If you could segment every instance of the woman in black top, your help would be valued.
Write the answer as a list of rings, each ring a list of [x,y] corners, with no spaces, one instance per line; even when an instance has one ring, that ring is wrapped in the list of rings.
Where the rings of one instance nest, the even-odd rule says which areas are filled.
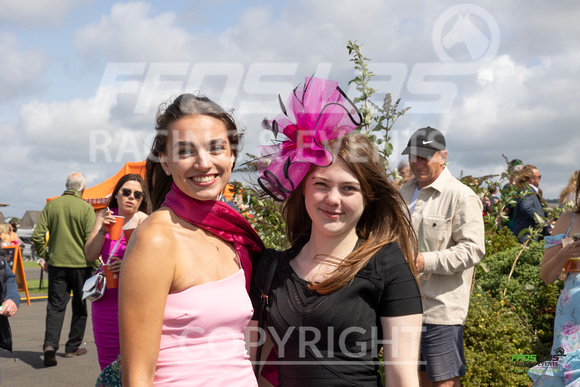
[[[310,129],[312,145],[308,151],[312,155],[314,150],[320,154],[309,158],[306,175],[293,174],[292,166],[297,160],[296,155],[288,155],[293,133],[284,132],[289,139],[282,148],[285,152],[273,162],[261,176],[260,184],[266,191],[284,202],[282,211],[291,248],[285,251],[266,250],[255,271],[251,290],[256,316],[274,255],[280,257],[268,296],[266,331],[277,352],[277,378],[280,386],[381,386],[377,357],[380,347],[384,345],[385,375],[387,386],[418,386],[417,367],[422,314],[421,298],[411,258],[416,256],[417,243],[404,203],[397,190],[388,180],[384,168],[374,147],[367,137],[354,132],[323,137],[331,141],[320,141],[315,129],[309,128],[307,123],[332,122],[334,129],[340,119],[324,119],[325,105],[315,113],[308,106],[308,90],[317,79],[313,79],[301,90],[294,90],[294,117],[304,117],[295,113],[299,103],[307,114],[320,114],[319,118],[296,122],[293,128]],[[273,126],[284,127],[285,114],[271,122]],[[309,139],[303,134],[295,148],[298,152]],[[276,170],[276,160],[285,168]],[[344,109],[347,115],[353,111],[350,106]],[[336,96],[331,104],[338,106]]]

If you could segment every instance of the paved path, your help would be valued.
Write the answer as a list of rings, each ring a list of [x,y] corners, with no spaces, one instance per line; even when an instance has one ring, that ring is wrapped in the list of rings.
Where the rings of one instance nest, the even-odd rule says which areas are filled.
[[[68,359],[64,358],[64,349],[68,336],[72,314],[70,301],[68,306],[61,336],[60,347],[56,357],[58,365],[54,367],[44,367],[42,347],[43,342],[46,311],[46,303],[45,294],[34,294],[35,289],[29,289],[32,300],[31,305],[27,305],[26,301],[22,299],[18,313],[10,319],[13,337],[15,359],[9,352],[0,349],[0,386],[65,386],[69,387],[84,386],[93,386],[100,372],[94,340],[90,315],[90,301],[88,305],[89,315],[85,332],[84,345],[89,352],[85,355]],[[39,279],[39,269],[26,269],[27,279]],[[48,282],[45,274],[43,287],[48,286]]]

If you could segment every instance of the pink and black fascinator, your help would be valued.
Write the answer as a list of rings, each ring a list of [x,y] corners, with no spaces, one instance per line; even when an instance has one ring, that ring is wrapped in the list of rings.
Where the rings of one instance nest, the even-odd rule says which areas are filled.
[[[288,196],[300,183],[312,165],[324,167],[331,165],[333,161],[333,155],[322,146],[323,142],[342,136],[356,128],[362,124],[362,116],[354,104],[339,87],[337,82],[313,77],[306,78],[304,85],[296,87],[285,105],[279,100],[283,112],[270,121],[264,120],[262,125],[273,132],[275,140],[280,132],[285,135],[287,139],[272,145],[258,147],[258,168],[260,175],[258,182],[264,191],[277,201],[284,201]]]

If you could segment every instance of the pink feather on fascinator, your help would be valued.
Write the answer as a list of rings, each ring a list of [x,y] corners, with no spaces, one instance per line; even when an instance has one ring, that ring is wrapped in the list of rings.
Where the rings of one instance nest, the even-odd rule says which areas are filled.
[[[286,136],[286,140],[273,145],[258,147],[258,168],[260,175],[258,182],[264,191],[277,201],[283,201],[297,187],[308,171],[311,165],[325,167],[333,163],[333,155],[322,146],[324,142],[344,135],[362,124],[362,116],[354,104],[339,87],[337,82],[313,77],[307,77],[303,86],[299,85],[289,97],[286,106],[280,101],[282,112],[270,121],[264,120],[263,125],[266,129],[272,130],[276,139],[279,132]]]

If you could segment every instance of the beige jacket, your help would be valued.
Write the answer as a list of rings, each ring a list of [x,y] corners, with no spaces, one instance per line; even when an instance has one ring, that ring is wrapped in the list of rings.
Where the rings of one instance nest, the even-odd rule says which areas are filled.
[[[423,255],[425,263],[421,281],[422,290],[424,294],[424,309],[423,322],[428,324],[451,325],[463,325],[467,316],[470,292],[474,268],[485,255],[484,230],[482,211],[482,203],[474,192],[451,175],[446,167],[434,182],[420,191],[411,219],[418,238],[419,250]],[[399,190],[408,205],[417,186],[417,178],[413,178]]]

